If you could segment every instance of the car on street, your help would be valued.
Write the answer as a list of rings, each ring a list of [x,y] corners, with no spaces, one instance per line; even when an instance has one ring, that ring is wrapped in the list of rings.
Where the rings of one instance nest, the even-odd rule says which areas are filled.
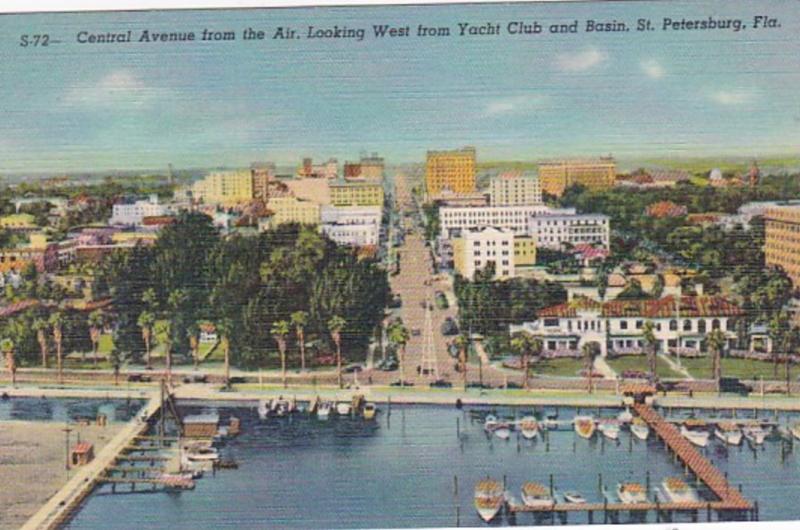
[[[466,386],[467,389],[477,388],[478,389],[490,389],[492,388],[490,384],[473,381],[467,383]]]
[[[459,331],[458,327],[455,321],[452,317],[447,317],[443,323],[441,327],[441,334],[448,336],[457,335]]]
[[[452,388],[453,384],[450,382],[442,379],[438,379],[438,380],[432,382],[428,385],[432,388]]]
[[[740,379],[732,377],[721,377],[719,383],[720,392],[730,393],[734,393],[746,396],[752,391],[752,387],[741,382]]]
[[[395,387],[405,386],[406,387],[412,387],[415,385],[411,382],[407,381],[400,382],[402,381],[398,380],[391,383],[390,382],[390,386]]]
[[[364,370],[364,366],[362,364],[358,363],[350,363],[343,368],[344,373],[351,373],[360,372]]]
[[[138,374],[130,374],[127,379],[128,382],[151,382],[151,377],[146,375]]]
[[[421,330],[418,328],[413,328],[411,331],[411,335],[414,336],[420,336],[421,334]]]

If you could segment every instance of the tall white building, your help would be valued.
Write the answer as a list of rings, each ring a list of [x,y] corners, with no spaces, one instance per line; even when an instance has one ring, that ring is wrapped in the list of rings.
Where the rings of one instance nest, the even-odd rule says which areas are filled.
[[[161,204],[157,195],[153,194],[146,200],[141,200],[131,203],[117,204],[113,205],[111,218],[108,223],[112,225],[139,226],[143,224],[143,218],[167,215],[172,213],[169,205]]]
[[[508,206],[537,205],[542,204],[542,193],[539,181],[538,176],[534,174],[525,174],[518,172],[511,172],[501,174],[493,178],[490,183],[490,206]]]
[[[558,250],[563,249],[567,243],[573,246],[580,244],[600,244],[608,250],[610,239],[610,222],[607,216],[600,214],[577,214],[573,213],[568,215],[560,214],[555,215],[551,214],[532,216],[528,219],[527,232],[536,242],[537,248],[548,248]]]
[[[470,229],[462,231],[461,236],[453,241],[454,265],[456,272],[467,278],[472,279],[476,271],[484,268],[490,263],[494,263],[496,279],[511,278],[515,276],[514,237],[514,232],[507,228],[497,228],[488,227],[480,229]]]
[[[511,206],[457,207],[441,207],[439,211],[440,229],[440,236],[447,239],[458,235],[463,229],[486,227],[507,228],[516,233],[522,234],[527,233],[529,228],[528,224],[530,216],[550,214],[575,215],[575,209],[554,209],[539,203],[538,205]]]

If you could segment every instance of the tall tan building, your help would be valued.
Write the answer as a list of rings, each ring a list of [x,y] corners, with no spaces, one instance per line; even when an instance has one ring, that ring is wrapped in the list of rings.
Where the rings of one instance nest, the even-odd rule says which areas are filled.
[[[499,175],[493,178],[490,183],[490,206],[513,206],[539,204],[543,203],[541,189],[537,175],[524,174],[520,172],[507,172]]]
[[[542,191],[555,196],[561,196],[566,189],[574,184],[579,184],[591,190],[599,190],[608,189],[614,186],[616,175],[616,161],[611,157],[602,157],[598,159],[586,160],[564,160],[539,163],[538,173]]]
[[[767,265],[777,265],[784,269],[796,287],[800,285],[800,205],[777,206],[767,209],[765,216],[765,260]]]
[[[443,151],[428,151],[427,155],[425,183],[428,196],[435,196],[444,190],[448,190],[457,193],[468,193],[476,191],[476,150],[472,147],[466,147],[459,150]]]
[[[200,200],[207,204],[220,204],[226,206],[231,206],[248,201],[253,198],[253,180],[250,170],[238,170],[236,171],[223,171],[211,173],[201,180],[195,182],[192,187],[192,192],[195,199]]]

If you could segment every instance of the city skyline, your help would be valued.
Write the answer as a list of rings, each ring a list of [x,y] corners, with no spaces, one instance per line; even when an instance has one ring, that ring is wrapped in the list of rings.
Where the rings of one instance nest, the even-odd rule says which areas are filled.
[[[9,60],[0,77],[0,108],[8,118],[0,126],[0,173],[59,172],[124,169],[243,166],[257,160],[272,160],[282,165],[298,163],[301,157],[355,159],[361,151],[378,152],[390,162],[423,162],[427,150],[476,146],[480,160],[537,160],[562,156],[677,157],[723,156],[756,157],[794,153],[800,137],[800,116],[794,113],[800,97],[794,88],[800,80],[800,46],[788,37],[800,27],[790,1],[772,5],[769,15],[779,18],[782,28],[771,30],[667,32],[608,34],[382,39],[307,40],[218,43],[76,44],[78,31],[201,31],[205,27],[222,30],[251,27],[272,33],[276,27],[364,27],[369,35],[373,24],[451,26],[467,20],[479,24],[515,21],[623,20],[630,25],[639,18],[737,18],[750,21],[755,14],[745,2],[672,3],[638,2],[632,5],[548,4],[421,6],[412,14],[402,7],[347,8],[25,15],[31,33],[49,32],[64,42],[47,49],[30,50],[17,44],[16,15],[0,16],[0,33],[9,36],[0,47]]]

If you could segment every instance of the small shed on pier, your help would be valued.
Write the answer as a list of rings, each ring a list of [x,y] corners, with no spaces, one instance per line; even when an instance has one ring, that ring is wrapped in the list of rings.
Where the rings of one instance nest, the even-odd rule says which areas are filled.
[[[70,451],[69,462],[70,467],[78,467],[86,465],[94,459],[93,443],[83,441],[74,445]]]

